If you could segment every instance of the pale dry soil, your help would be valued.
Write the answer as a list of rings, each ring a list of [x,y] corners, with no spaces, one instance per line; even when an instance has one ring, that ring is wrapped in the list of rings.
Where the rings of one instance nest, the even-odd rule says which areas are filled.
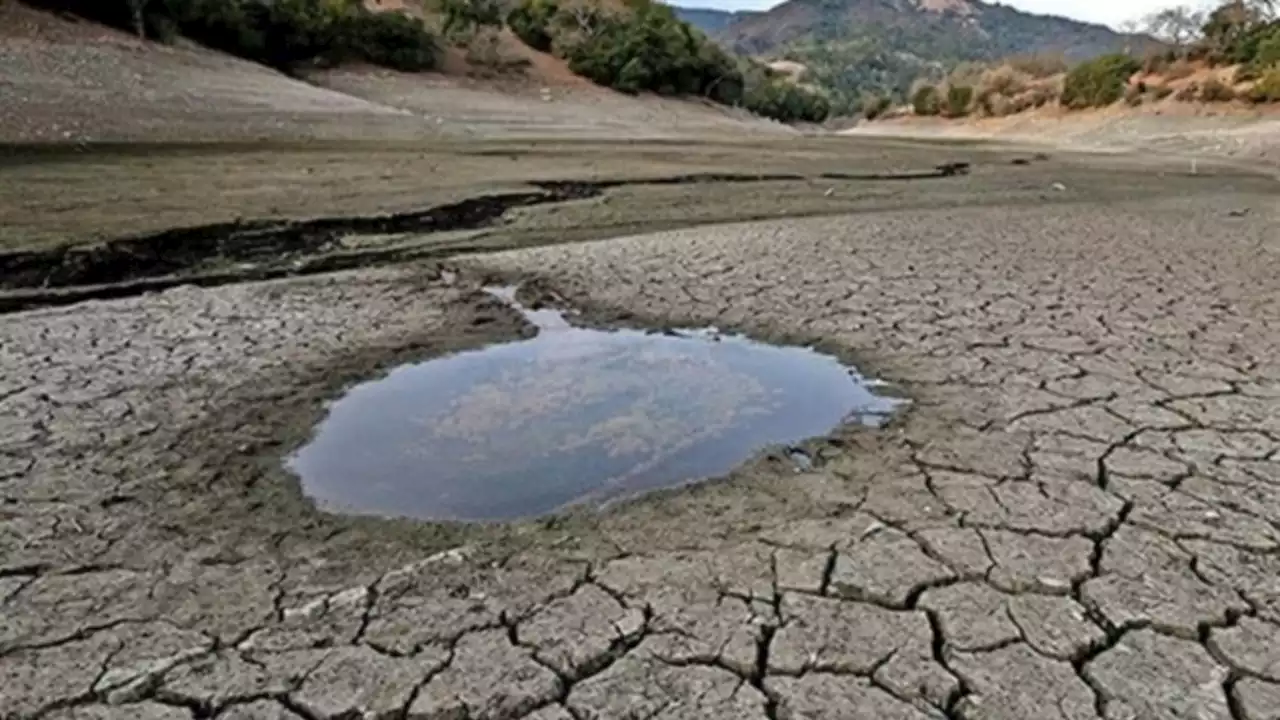
[[[719,226],[513,251],[456,262],[459,277],[420,265],[166,293],[3,316],[0,332],[0,717],[100,720],[414,718],[577,720],[613,718],[1124,719],[1280,718],[1280,208],[1274,179],[1150,177],[1143,197],[1124,195],[1131,177],[1081,166],[1075,180],[1111,202],[975,194],[975,202]],[[728,478],[611,509],[507,527],[448,527],[318,514],[279,467],[341,387],[391,364],[525,333],[513,312],[477,291],[493,275],[526,278],[599,324],[712,324],[765,338],[816,341],[909,393],[913,407],[883,431],[845,429],[814,443],[812,472],[765,456]]]
[[[1067,111],[1056,106],[998,118],[976,118],[959,121],[909,117],[885,122],[865,123],[846,132],[854,135],[984,139],[1033,143],[1105,152],[1130,151],[1184,156],[1189,163],[1192,158],[1214,158],[1276,171],[1280,166],[1280,108],[1263,105],[1186,103],[1172,99],[1138,108],[1119,106],[1083,111]]]

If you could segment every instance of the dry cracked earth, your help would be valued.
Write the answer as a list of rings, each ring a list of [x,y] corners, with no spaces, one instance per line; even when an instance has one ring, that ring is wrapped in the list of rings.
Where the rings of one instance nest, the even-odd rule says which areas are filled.
[[[1209,179],[1143,202],[902,211],[706,228],[469,258],[458,276],[412,267],[159,294],[7,315],[0,322],[0,713],[5,718],[122,720],[399,718],[489,720],[700,719],[1280,719],[1280,206],[1274,181],[1238,182],[1231,191]],[[530,276],[529,269],[594,323],[709,323],[766,337],[820,342],[908,392],[913,406],[883,430],[844,429],[813,445],[814,469],[803,473],[765,456],[729,478],[614,508],[510,527],[453,528],[327,516],[312,510],[278,466],[341,386],[389,364],[516,335],[520,319],[476,291],[483,273]]]

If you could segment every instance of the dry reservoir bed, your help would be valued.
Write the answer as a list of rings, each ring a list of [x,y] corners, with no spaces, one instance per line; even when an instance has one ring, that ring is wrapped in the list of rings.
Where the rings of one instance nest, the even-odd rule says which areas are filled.
[[[1152,182],[1147,198],[1112,202],[987,204],[728,225],[471,257],[451,268],[411,266],[161,293],[0,317],[0,716],[18,718],[712,718],[1275,718],[1280,702],[1280,213],[1274,181],[1209,178]],[[531,334],[518,312],[480,289],[495,278],[520,279],[582,311],[579,323],[599,327],[714,326],[764,340],[809,343],[905,390],[913,404],[881,430],[847,426],[805,447],[813,466],[801,473],[788,456],[761,456],[724,480],[646,497],[602,512],[584,511],[513,525],[444,525],[325,515],[314,510],[282,467],[344,387],[402,363]],[[1093,191],[1114,181],[1098,170]]]

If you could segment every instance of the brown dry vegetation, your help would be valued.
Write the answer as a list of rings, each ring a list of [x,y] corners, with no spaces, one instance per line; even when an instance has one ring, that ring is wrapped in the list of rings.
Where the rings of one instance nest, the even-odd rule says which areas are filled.
[[[937,90],[917,85],[911,90],[916,115],[928,115],[1000,117],[1032,110],[1055,99],[1060,106],[1076,111],[1118,105],[1137,107],[1154,103],[1196,103],[1222,105],[1239,102],[1261,106],[1280,101],[1280,20],[1271,19],[1267,13],[1250,11],[1239,2],[1226,2],[1197,23],[1201,25],[1163,49],[1152,49],[1140,63],[1129,50],[1098,57],[1068,68],[1065,63],[1047,63],[1045,58],[1012,58],[995,66],[963,62]],[[943,113],[931,99],[950,93],[958,85],[977,87],[972,106],[958,109],[953,102]],[[1036,97],[1027,96],[1030,87],[1036,88]]]
[[[1269,83],[1280,83],[1280,70],[1266,71],[1256,78],[1248,77],[1239,65],[1213,66],[1204,61],[1183,60],[1168,63],[1146,64],[1142,71],[1129,78],[1122,102],[1129,106],[1165,103],[1201,103],[1210,104],[1243,103],[1264,104],[1277,101],[1266,89]],[[958,83],[973,84],[975,91],[972,104],[964,114],[980,117],[1002,117],[1059,104],[1065,72],[1038,75],[1028,72],[1024,63],[1008,62],[980,69],[968,64],[943,83],[936,86],[940,95],[945,97],[948,89]],[[926,82],[920,81],[912,89],[913,96]]]

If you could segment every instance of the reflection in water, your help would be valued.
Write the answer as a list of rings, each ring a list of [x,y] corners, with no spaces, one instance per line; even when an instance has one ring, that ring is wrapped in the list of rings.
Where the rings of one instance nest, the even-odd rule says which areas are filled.
[[[546,514],[577,502],[601,502],[726,473],[765,446],[793,443],[828,432],[844,421],[878,424],[900,401],[874,396],[860,376],[830,357],[802,348],[775,347],[705,330],[664,334],[572,328],[558,311],[520,308],[510,287],[489,291],[520,309],[541,331],[536,337],[401,367],[384,378],[355,387],[332,406],[314,439],[289,461],[310,496],[328,510],[440,520],[502,520]]]

